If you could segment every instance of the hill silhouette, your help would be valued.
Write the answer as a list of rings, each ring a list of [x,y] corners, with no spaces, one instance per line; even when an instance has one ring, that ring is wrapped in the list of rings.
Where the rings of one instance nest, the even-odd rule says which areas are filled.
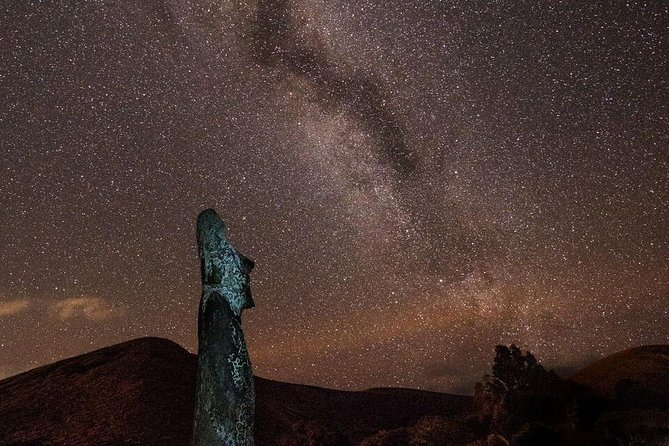
[[[654,407],[663,407],[669,409],[669,345],[650,345],[628,349],[603,358],[575,373],[570,379],[587,387],[597,394],[610,399],[618,399],[621,404],[628,405],[641,404]]]
[[[190,440],[196,375],[196,356],[169,340],[157,338],[140,338],[47,365],[0,381],[0,446],[69,445],[187,445]],[[274,381],[256,377],[257,408],[256,421],[256,441],[258,446],[276,445],[294,435],[296,431],[313,430],[325,432],[342,442],[357,441],[382,429],[394,429],[415,424],[421,418],[432,415],[458,415],[471,411],[472,397],[406,389],[390,388],[351,392]]]
[[[197,357],[168,339],[140,338],[47,365],[0,381],[0,446],[148,445],[188,445],[191,434]],[[452,444],[484,445],[499,433],[493,424],[487,423],[471,397],[399,388],[382,388],[351,392],[281,382],[256,377],[256,446],[344,446],[358,444],[364,439],[364,445],[385,446],[421,440],[427,445],[441,445],[446,438]],[[574,425],[527,425],[520,432],[501,433],[511,440],[512,445],[534,444],[530,438],[543,432],[558,432],[552,437],[584,444],[595,444],[599,441],[631,441],[642,438],[648,445],[660,445],[669,439],[668,401],[669,345],[638,347],[620,352],[596,362],[573,375],[574,387],[554,376],[558,399],[578,411],[591,411],[585,426],[582,415]],[[597,400],[581,399],[591,393]],[[520,411],[512,415],[523,419]]]

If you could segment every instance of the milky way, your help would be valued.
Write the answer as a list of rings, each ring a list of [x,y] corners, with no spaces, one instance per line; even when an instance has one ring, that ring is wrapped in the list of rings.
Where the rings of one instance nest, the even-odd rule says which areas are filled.
[[[14,1],[0,7],[0,248],[0,377],[127,339],[149,335],[169,338],[194,351],[200,272],[195,244],[195,219],[200,210],[212,206],[225,218],[234,245],[257,262],[252,277],[256,307],[245,315],[245,328],[256,373],[269,378],[347,389],[395,385],[466,393],[488,368],[495,344],[514,342],[564,374],[599,356],[636,345],[669,342],[669,163],[667,30],[669,11],[665,2],[618,2],[608,5],[542,2],[314,0],[98,2]]]

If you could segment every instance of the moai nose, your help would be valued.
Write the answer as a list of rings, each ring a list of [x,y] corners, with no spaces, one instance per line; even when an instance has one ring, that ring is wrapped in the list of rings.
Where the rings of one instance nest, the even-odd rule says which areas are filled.
[[[240,253],[238,253],[239,257],[240,257],[241,269],[244,274],[250,274],[254,267],[255,263],[253,260],[247,257]]]

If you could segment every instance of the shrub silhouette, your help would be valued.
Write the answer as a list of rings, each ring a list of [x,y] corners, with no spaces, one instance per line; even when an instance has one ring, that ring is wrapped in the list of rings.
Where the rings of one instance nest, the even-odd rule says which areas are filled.
[[[400,428],[388,431],[382,431],[361,441],[360,446],[461,446],[471,443],[482,434],[478,420],[474,417],[452,417],[448,418],[437,416],[429,416],[421,419],[413,426]]]
[[[509,438],[527,423],[535,422],[553,426],[568,422],[571,414],[576,412],[576,408],[563,381],[553,372],[545,369],[529,351],[524,353],[513,343],[510,347],[499,345],[495,348],[496,354],[492,368],[492,375],[485,375],[483,384],[478,384],[475,390],[475,400],[482,416],[490,425],[491,431],[501,433],[504,437]]]
[[[281,446],[351,446],[351,442],[337,430],[325,424],[315,420],[299,421],[292,425],[292,432],[283,436],[279,442]]]

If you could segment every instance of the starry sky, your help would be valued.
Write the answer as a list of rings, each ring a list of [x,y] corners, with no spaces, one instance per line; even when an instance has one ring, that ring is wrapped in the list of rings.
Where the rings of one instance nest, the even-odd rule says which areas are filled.
[[[466,393],[489,367],[495,344],[513,342],[533,352],[542,363],[565,374],[599,357],[635,345],[669,343],[669,125],[668,2],[660,1],[569,2],[565,1],[248,0],[44,1],[3,2],[0,12],[0,377],[142,335],[166,337],[195,352],[200,281],[194,222],[201,209],[214,207],[226,221],[232,242],[257,263],[251,277],[256,307],[244,313],[244,326],[256,375],[274,379],[344,389],[397,386]]]

